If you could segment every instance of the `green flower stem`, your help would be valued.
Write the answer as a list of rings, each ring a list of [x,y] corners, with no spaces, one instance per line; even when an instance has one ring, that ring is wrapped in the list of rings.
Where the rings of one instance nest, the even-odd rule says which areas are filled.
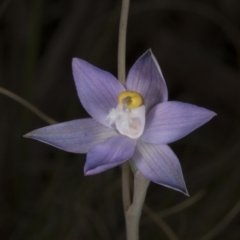
[[[125,215],[127,236],[127,240],[139,240],[139,223],[143,205],[145,198],[148,186],[149,186],[149,182],[138,170],[134,175],[134,184],[133,201],[131,205],[130,188],[130,170],[129,163],[125,162],[122,166],[122,188],[124,211]],[[118,55],[118,79],[124,86],[126,78],[125,62],[126,54],[126,41],[127,25],[128,15],[130,0],[122,0],[122,7],[120,21],[119,32]]]
[[[124,85],[125,84],[126,74],[125,66],[126,52],[126,40],[127,28],[128,14],[129,10],[130,0],[123,0],[122,2],[122,6],[120,20],[119,30],[118,49],[118,78],[120,82]]]
[[[139,225],[142,209],[144,202],[148,186],[149,186],[150,181],[143,176],[139,171],[137,171],[134,176],[134,190],[133,201],[131,205],[127,211],[125,213],[126,222],[127,234],[127,240],[139,240]]]
[[[122,6],[120,19],[119,32],[118,53],[118,78],[120,82],[124,85],[125,84],[126,76],[125,66],[126,46],[126,41],[127,25],[128,15],[130,0],[123,0],[122,2]],[[122,166],[122,189],[123,201],[124,211],[126,212],[130,206],[131,205],[130,188],[130,170],[128,162],[125,162]]]

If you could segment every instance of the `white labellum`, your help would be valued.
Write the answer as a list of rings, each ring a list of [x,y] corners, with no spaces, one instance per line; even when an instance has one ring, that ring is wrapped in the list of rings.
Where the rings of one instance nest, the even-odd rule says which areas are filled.
[[[139,107],[131,109],[128,108],[124,106],[119,105],[115,108],[110,110],[109,114],[107,115],[107,119],[110,123],[111,124],[115,123],[116,127],[120,134],[125,135],[129,137],[134,139],[139,138],[142,134],[144,130],[145,124],[145,106],[143,105]]]

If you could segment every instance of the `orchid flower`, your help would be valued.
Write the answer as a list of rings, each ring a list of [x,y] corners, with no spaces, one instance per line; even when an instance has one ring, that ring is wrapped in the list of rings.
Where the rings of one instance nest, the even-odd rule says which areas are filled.
[[[74,79],[80,102],[92,118],[75,120],[52,125],[35,130],[25,135],[25,137],[32,138],[69,152],[76,153],[87,153],[84,169],[85,175],[90,175],[102,172],[121,164],[130,159],[138,170],[148,179],[156,183],[173,189],[181,192],[187,195],[188,194],[178,158],[167,144],[171,143],[185,136],[211,119],[216,114],[210,110],[190,104],[176,101],[168,101],[168,90],[161,70],[151,50],[149,50],[139,58],[131,68],[127,77],[126,85],[124,86],[111,74],[98,68],[83,60],[74,57],[72,65]]]

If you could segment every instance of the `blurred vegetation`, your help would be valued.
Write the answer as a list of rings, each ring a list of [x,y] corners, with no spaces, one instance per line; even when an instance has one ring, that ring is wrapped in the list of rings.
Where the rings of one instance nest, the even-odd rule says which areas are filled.
[[[240,239],[240,173],[240,77],[240,35],[239,31],[240,13],[240,2],[235,0],[131,0],[127,45],[127,69],[131,66],[137,58],[151,47],[160,64],[169,89],[170,100],[184,101],[205,107],[219,113],[213,120],[185,138],[171,145],[181,162],[191,199],[177,192],[152,183],[149,188],[143,213],[140,230],[142,240],[160,240],[170,239],[164,232],[172,231],[182,240],[236,240]],[[70,154],[38,142],[22,138],[23,134],[48,124],[17,102],[1,94],[0,99],[1,116],[0,121],[0,240],[23,240],[62,239],[67,240],[84,239],[125,240],[125,230],[122,206],[120,169],[116,168],[95,176],[83,177],[83,168],[85,155]],[[71,73],[71,57],[79,57],[116,75],[118,27],[121,0],[105,0],[98,1],[84,0],[2,0],[0,4],[0,86],[22,97],[57,121],[61,122],[88,116],[79,102]]]

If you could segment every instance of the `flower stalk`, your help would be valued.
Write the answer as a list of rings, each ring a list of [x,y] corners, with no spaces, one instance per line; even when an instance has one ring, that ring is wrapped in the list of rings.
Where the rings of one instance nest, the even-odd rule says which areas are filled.
[[[131,205],[130,186],[130,168],[128,161],[122,164],[122,189],[124,212],[126,224],[126,230],[127,240],[139,240],[139,223],[141,215],[142,209],[146,194],[150,181],[147,179],[138,171],[134,174],[134,186],[133,201]],[[125,68],[126,64],[125,62],[126,58],[126,41],[127,25],[130,0],[122,0],[122,7],[120,19],[119,33],[118,54],[118,78],[121,83],[125,86],[126,76],[126,72]]]
[[[131,205],[127,211],[125,213],[126,222],[127,234],[127,240],[138,240],[139,238],[139,225],[142,209],[147,191],[150,181],[143,176],[138,170],[134,175],[134,190],[133,201]]]
[[[118,49],[118,79],[123,85],[125,84],[126,76],[125,64],[126,54],[126,40],[127,28],[128,14],[129,10],[130,0],[123,0],[122,2],[122,6],[120,20],[119,30]]]
[[[123,0],[122,2],[122,6],[120,20],[119,30],[118,49],[118,79],[124,86],[126,79],[125,61],[126,57],[126,41],[127,25],[130,0]],[[126,212],[130,206],[131,205],[130,186],[130,169],[129,164],[130,163],[126,162],[122,164],[122,188],[123,204],[124,212]]]

